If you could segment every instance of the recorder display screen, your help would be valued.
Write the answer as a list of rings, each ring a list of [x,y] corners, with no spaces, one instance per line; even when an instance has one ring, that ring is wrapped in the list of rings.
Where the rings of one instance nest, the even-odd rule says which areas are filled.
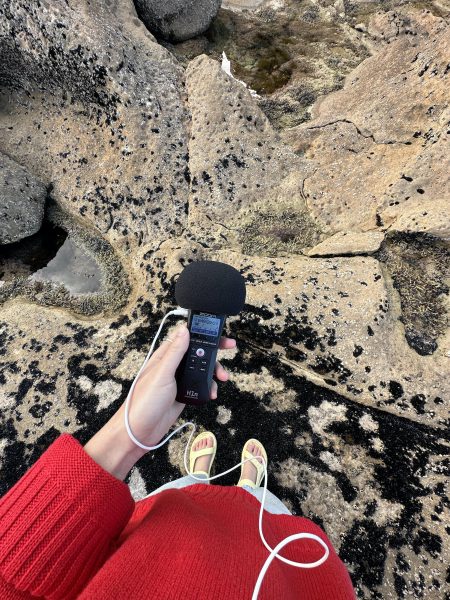
[[[191,332],[196,333],[202,335],[206,335],[216,337],[218,336],[221,320],[218,318],[202,315],[193,315],[191,326]]]

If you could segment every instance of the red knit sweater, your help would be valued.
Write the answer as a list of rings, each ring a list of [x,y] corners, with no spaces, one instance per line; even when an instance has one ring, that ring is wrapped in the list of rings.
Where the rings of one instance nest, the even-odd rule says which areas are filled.
[[[179,490],[167,490],[145,500],[134,502],[127,485],[104,470],[85,452],[81,444],[69,434],[62,434],[0,501],[0,600],[72,599],[165,600],[250,600],[258,574],[268,554],[260,539],[258,531],[259,502],[242,488],[199,484]],[[293,567],[274,559],[264,579],[259,597],[263,600],[347,600],[355,598],[348,573],[323,532],[306,518],[264,513],[263,527],[267,541],[273,547],[283,538],[297,532],[311,532],[320,536],[330,547],[329,559],[318,568],[306,570]],[[292,560],[307,562],[318,560],[324,550],[314,541],[300,540],[292,543],[281,552]]]

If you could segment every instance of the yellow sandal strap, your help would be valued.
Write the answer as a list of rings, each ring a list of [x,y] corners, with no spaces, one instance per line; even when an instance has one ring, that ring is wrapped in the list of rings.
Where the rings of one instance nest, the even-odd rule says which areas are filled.
[[[249,452],[250,451],[245,450],[244,455],[244,459],[253,459],[249,461],[251,462],[251,464],[256,468],[257,472],[257,480],[261,480],[263,475],[264,475],[264,467],[262,463],[253,455]]]
[[[214,446],[212,447],[207,447],[199,450],[193,451],[190,452],[190,458],[194,458],[195,459],[202,456],[207,455],[213,454],[215,450]]]
[[[213,461],[215,457],[216,447],[214,446],[212,447],[208,447],[195,451],[191,450],[189,458],[189,471],[192,472],[196,461],[199,457],[207,455],[212,455],[213,459],[211,462],[211,467]],[[209,473],[206,473],[208,476],[209,478]]]

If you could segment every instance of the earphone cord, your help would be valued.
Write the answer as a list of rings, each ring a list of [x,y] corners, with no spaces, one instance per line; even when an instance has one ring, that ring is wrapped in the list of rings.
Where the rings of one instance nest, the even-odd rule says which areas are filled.
[[[263,513],[267,489],[267,465],[262,456],[258,457],[264,466],[264,489],[259,516],[259,531],[262,542],[270,554],[267,558],[260,572],[253,591],[252,600],[257,600],[263,579],[272,561],[275,557],[285,563],[298,568],[311,569],[319,566],[325,562],[329,555],[329,549],[327,545],[321,538],[316,535],[308,533],[300,533],[291,535],[282,540],[275,548],[271,548],[264,536],[262,528]],[[141,443],[132,433],[129,422],[129,413],[130,401],[137,381],[141,373],[145,367],[154,349],[156,342],[166,320],[170,315],[187,316],[187,310],[180,308],[169,312],[164,317],[154,338],[149,351],[141,367],[132,384],[125,403],[124,419],[127,432],[132,441],[141,448],[147,450],[154,450],[159,448],[165,444],[172,437],[187,426],[191,426],[192,430],[184,452],[184,464],[186,472],[193,478],[198,480],[204,482],[205,478],[199,478],[189,471],[187,464],[187,454],[190,443],[196,429],[196,425],[191,422],[187,422],[176,429],[161,442],[155,446],[147,446]],[[309,563],[302,563],[290,560],[278,554],[283,547],[292,542],[301,539],[310,539],[316,541],[323,547],[325,551],[323,555],[319,560]],[[240,467],[246,462],[255,459],[245,459],[231,468],[221,473],[211,477],[208,477],[208,481],[221,477]]]

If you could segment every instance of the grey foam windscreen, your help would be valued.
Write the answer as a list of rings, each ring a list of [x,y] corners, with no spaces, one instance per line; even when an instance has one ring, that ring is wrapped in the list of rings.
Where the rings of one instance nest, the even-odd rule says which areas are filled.
[[[175,296],[177,304],[184,308],[221,315],[237,315],[244,306],[246,294],[245,281],[240,272],[230,265],[216,261],[196,261],[187,265],[178,277],[175,286]]]

